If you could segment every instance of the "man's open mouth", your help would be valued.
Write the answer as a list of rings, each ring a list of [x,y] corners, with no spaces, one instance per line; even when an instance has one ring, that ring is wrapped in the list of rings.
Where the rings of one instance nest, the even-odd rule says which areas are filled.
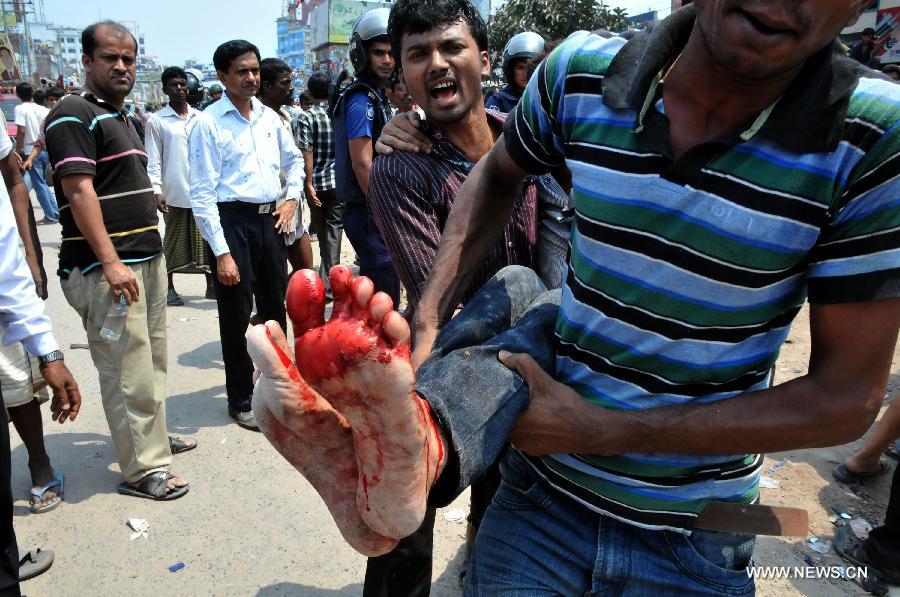
[[[457,92],[457,86],[454,81],[446,80],[445,81],[439,82],[435,84],[431,87],[430,94],[434,99],[443,100],[452,98]]]

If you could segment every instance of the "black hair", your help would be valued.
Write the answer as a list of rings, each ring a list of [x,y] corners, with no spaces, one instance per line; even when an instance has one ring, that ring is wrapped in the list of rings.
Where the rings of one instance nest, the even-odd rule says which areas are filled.
[[[874,28],[868,27],[862,31],[861,35],[864,36],[876,36],[876,32]]]
[[[58,100],[64,96],[65,92],[57,86],[53,86],[48,89],[47,93],[47,97],[51,98],[55,98]]]
[[[307,91],[305,91],[300,94],[299,99],[301,103],[313,103],[314,99],[311,94]]]
[[[403,83],[403,81],[400,75],[400,71],[395,71],[391,76],[388,82],[388,88],[393,91],[397,85]]]
[[[132,39],[135,49],[137,55],[138,44],[134,35],[124,26],[112,20],[105,20],[90,25],[83,30],[81,37],[82,50],[87,56],[92,57],[98,45],[96,34],[97,29],[103,26],[122,32],[127,33]]]
[[[280,76],[286,73],[291,73],[291,67],[281,59],[275,58],[267,58],[260,61],[260,81],[262,82],[275,83]]]
[[[15,93],[23,102],[32,101],[34,93],[33,88],[31,83],[26,81],[27,82],[22,82],[16,85],[15,89]]]
[[[388,24],[388,32],[396,61],[398,65],[402,62],[401,51],[401,43],[404,35],[422,33],[441,25],[455,23],[461,21],[465,22],[480,51],[488,51],[488,40],[486,24],[477,10],[468,0],[397,0],[391,9]]]
[[[44,105],[46,98],[46,92],[43,90],[36,90],[33,95],[33,100],[36,104],[40,105]]]
[[[219,45],[214,53],[213,58],[214,67],[218,71],[227,73],[233,61],[238,57],[249,52],[253,52],[259,61],[261,59],[260,52],[255,45],[245,40],[232,40]]]
[[[328,99],[331,85],[332,83],[330,75],[323,71],[317,71],[310,76],[307,82],[307,89],[310,96],[315,100],[319,100]]]
[[[163,71],[161,75],[161,81],[163,86],[165,86],[169,80],[179,78],[187,80],[187,74],[182,68],[175,66],[170,66]]]

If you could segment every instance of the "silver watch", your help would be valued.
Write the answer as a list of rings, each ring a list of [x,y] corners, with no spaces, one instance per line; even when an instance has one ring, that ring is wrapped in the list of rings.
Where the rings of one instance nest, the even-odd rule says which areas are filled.
[[[64,353],[60,350],[55,350],[43,355],[38,357],[39,364],[42,366],[50,363],[56,361],[60,361],[64,359]]]

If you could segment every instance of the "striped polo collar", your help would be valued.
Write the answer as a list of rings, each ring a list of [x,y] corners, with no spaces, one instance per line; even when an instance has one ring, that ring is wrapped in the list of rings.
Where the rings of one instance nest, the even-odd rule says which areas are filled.
[[[834,42],[811,57],[783,96],[761,113],[752,126],[739,137],[742,141],[758,135],[794,153],[832,152],[838,145],[851,94],[858,84],[862,71],[858,63],[836,53]],[[653,102],[663,72],[685,47],[694,25],[696,10],[692,4],[675,12],[651,29],[639,33],[626,43],[611,62],[602,83],[603,103],[612,109],[632,109],[643,115]],[[639,122],[637,133],[642,129]]]

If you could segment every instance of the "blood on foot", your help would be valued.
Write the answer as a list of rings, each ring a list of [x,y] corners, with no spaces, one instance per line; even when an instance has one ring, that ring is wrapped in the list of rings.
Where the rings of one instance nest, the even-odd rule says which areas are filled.
[[[310,329],[296,339],[295,352],[300,375],[346,419],[351,427],[359,474],[357,505],[366,524],[380,535],[397,538],[407,536],[419,527],[424,516],[428,490],[437,476],[443,453],[440,443],[432,447],[436,437],[430,413],[425,411],[415,391],[415,377],[410,361],[408,325],[394,309],[390,298],[381,292],[374,295],[371,280],[353,277],[345,268],[333,268],[331,274],[334,308],[331,320],[318,327]],[[298,292],[308,293],[308,286],[298,285]],[[435,460],[435,451],[441,455]]]

